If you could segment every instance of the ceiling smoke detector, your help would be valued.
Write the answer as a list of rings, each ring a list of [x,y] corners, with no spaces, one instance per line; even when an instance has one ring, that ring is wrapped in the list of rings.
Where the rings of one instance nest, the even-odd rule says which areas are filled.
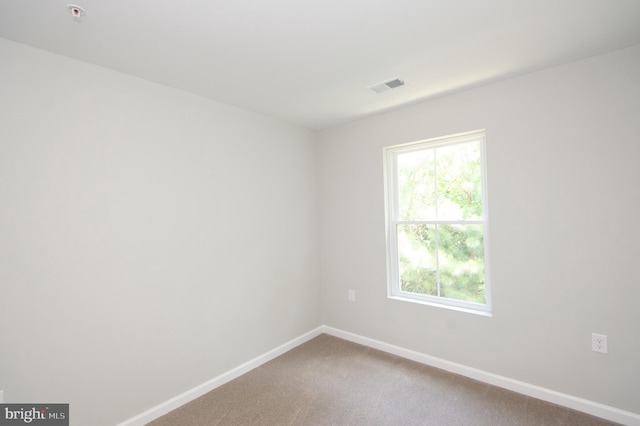
[[[68,10],[74,18],[75,22],[80,22],[81,19],[86,13],[84,9],[78,5],[68,4],[67,7]]]
[[[406,83],[398,77],[372,85],[367,87],[367,89],[375,93],[382,93],[402,86]]]

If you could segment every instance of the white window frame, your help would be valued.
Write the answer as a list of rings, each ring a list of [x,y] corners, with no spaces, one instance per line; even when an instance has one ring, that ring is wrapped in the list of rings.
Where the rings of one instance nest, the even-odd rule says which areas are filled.
[[[485,129],[385,147],[383,151],[384,159],[385,197],[386,215],[386,233],[388,284],[388,297],[392,299],[412,302],[483,315],[490,316],[492,311],[489,265],[489,238],[487,181],[486,164],[486,142]],[[484,233],[485,304],[446,298],[441,296],[426,295],[402,291],[400,285],[398,258],[397,224],[482,224]],[[420,221],[407,221],[399,220],[399,194],[397,180],[397,158],[399,154],[427,149],[470,142],[480,142],[480,163],[482,204],[483,216],[480,220],[472,220],[448,221],[442,220]]]

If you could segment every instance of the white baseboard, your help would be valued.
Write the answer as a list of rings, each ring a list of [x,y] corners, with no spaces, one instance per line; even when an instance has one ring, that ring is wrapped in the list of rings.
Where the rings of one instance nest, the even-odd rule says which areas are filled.
[[[206,382],[150,409],[138,415],[117,425],[119,426],[142,426],[199,397],[224,384],[250,371],[319,335],[323,333],[323,327],[318,327],[276,348],[241,365]]]
[[[602,418],[630,426],[640,426],[640,414],[634,413],[588,400],[509,378],[442,359],[366,337],[327,326],[321,326],[204,383],[119,424],[118,426],[142,426],[226,383],[281,355],[307,341],[323,333],[347,340],[418,362],[529,396],[583,412]]]
[[[640,426],[640,414],[623,410],[592,401],[555,391],[474,368],[417,352],[366,337],[323,325],[322,331],[327,334],[360,344],[450,372],[468,377],[476,380],[559,405],[590,414],[598,417],[630,426]]]

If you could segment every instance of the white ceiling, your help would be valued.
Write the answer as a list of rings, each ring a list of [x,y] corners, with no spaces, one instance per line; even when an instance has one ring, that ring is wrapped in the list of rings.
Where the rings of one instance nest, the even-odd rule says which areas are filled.
[[[19,42],[208,97],[318,130],[402,105],[508,77],[640,43],[640,0],[186,0],[0,0],[0,36]],[[371,93],[365,87],[398,76],[407,82],[405,86],[380,94]],[[77,24],[66,8],[69,2],[82,6],[88,14]]]

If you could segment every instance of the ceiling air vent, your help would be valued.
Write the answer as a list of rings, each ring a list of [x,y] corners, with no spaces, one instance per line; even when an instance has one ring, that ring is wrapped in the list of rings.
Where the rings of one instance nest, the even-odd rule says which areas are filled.
[[[405,83],[397,77],[390,80],[374,84],[366,88],[375,93],[382,93],[395,88],[403,86]]]

